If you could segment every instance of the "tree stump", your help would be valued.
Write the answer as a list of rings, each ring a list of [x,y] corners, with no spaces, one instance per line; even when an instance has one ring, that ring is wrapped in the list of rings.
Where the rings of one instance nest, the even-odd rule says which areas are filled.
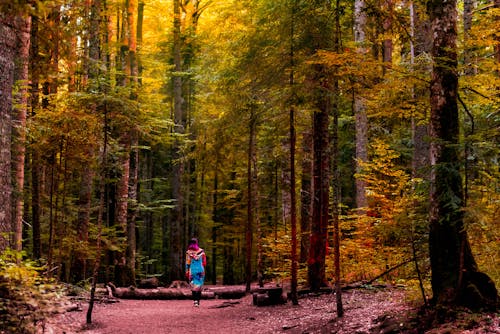
[[[259,288],[253,295],[253,305],[258,306],[264,306],[277,305],[286,303],[286,298],[283,297],[283,291],[282,287],[268,287],[264,288]]]

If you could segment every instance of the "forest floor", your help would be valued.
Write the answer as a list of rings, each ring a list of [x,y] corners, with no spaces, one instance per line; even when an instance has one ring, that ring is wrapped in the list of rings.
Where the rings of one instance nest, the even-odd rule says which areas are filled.
[[[216,299],[202,300],[200,307],[194,307],[191,300],[119,300],[114,303],[102,302],[95,304],[92,316],[92,324],[86,325],[87,303],[83,304],[79,311],[63,313],[46,320],[44,328],[39,327],[40,333],[63,334],[77,333],[90,334],[115,334],[212,333],[216,334],[301,333],[334,333],[357,334],[386,333],[426,333],[430,334],[445,333],[500,333],[500,321],[499,314],[476,314],[464,312],[451,322],[444,322],[438,325],[425,324],[428,329],[423,329],[422,316],[416,317],[419,309],[407,301],[405,288],[392,288],[370,289],[363,288],[344,291],[342,297],[345,314],[341,319],[336,316],[336,299],[334,294],[308,295],[299,299],[299,306],[294,306],[289,302],[283,305],[273,306],[252,306],[252,296],[232,300]]]

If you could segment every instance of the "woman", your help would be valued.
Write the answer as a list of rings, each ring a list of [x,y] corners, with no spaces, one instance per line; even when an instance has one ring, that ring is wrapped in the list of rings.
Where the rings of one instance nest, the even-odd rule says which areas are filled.
[[[200,303],[202,287],[203,287],[205,276],[206,256],[204,250],[199,247],[197,238],[192,238],[189,242],[186,254],[186,267],[185,271],[186,277],[189,281],[191,286],[194,306],[198,307]]]

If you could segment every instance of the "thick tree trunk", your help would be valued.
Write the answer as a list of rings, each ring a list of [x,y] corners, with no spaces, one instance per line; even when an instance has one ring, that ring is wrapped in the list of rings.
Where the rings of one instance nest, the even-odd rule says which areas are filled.
[[[315,74],[314,82],[318,85],[315,90],[314,97],[316,108],[314,115],[313,142],[314,148],[313,187],[314,191],[313,204],[313,210],[310,245],[308,265],[308,281],[312,290],[316,291],[326,284],[325,265],[327,246],[327,236],[329,200],[330,173],[329,133],[328,129],[329,123],[329,116],[331,112],[331,104],[329,90],[326,86],[326,70],[323,65],[317,64],[312,67]]]
[[[28,103],[28,70],[30,43],[31,16],[20,16],[15,18],[14,24],[16,31],[17,40],[15,64],[15,85],[17,86],[15,100],[15,106],[12,117],[13,123],[12,157],[14,173],[14,198],[13,227],[14,235],[12,248],[18,251],[22,250],[22,235],[24,199],[24,180],[26,141],[26,119]]]
[[[41,237],[40,214],[40,161],[39,152],[36,150],[31,150],[31,201],[32,229],[33,257],[36,261],[41,258]],[[30,94],[31,104],[31,116],[35,115],[39,107],[39,93],[40,71],[39,67],[40,61],[38,35],[38,26],[39,20],[37,16],[32,16],[32,24],[31,31],[29,72],[31,76]]]
[[[474,308],[488,307],[497,308],[497,292],[493,282],[484,274],[479,272],[469,245],[463,221],[463,200],[462,179],[460,174],[459,137],[459,124],[457,100],[458,84],[456,42],[457,37],[456,24],[457,20],[456,1],[433,0],[428,3],[428,9],[432,26],[434,63],[431,87],[431,114],[430,135],[432,140],[430,150],[432,171],[431,176],[431,196],[429,245],[432,275],[431,279],[434,303],[441,305],[453,305],[460,304]]]
[[[12,26],[7,23],[12,22],[12,17],[0,12],[0,254],[9,246],[9,236],[12,231],[12,202],[13,188],[11,176],[11,144],[12,122],[11,116],[12,104],[12,90],[14,82],[14,63],[16,40],[16,33]]]

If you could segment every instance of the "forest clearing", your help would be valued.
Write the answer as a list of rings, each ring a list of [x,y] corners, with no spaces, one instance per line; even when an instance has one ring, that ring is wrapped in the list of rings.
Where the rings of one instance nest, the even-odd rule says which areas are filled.
[[[214,332],[218,329],[230,332],[374,332],[385,323],[393,332],[419,330],[419,320],[430,331],[475,331],[498,332],[500,255],[500,0],[0,0],[0,333],[34,333],[54,315],[54,301],[74,292],[85,300],[67,317],[97,333],[123,332],[133,325],[136,331],[188,331],[184,317],[199,313]],[[103,304],[103,289],[120,302]],[[267,287],[263,284],[286,285],[286,304],[281,286]],[[420,314],[415,323],[407,312]],[[396,319],[384,314],[396,310]],[[151,319],[140,327],[141,317]]]

